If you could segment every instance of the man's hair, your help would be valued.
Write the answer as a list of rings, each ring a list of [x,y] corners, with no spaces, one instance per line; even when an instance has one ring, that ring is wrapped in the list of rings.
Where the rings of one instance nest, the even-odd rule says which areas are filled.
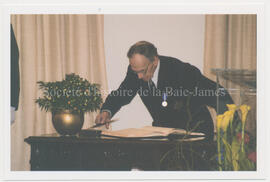
[[[134,54],[139,54],[143,55],[151,61],[154,61],[154,57],[157,56],[158,56],[157,49],[152,43],[145,41],[140,41],[131,46],[127,54],[127,56],[130,60]]]

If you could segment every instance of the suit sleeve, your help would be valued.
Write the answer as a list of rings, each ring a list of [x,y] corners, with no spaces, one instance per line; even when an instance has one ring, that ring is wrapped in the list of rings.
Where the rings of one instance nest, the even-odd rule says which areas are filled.
[[[101,109],[101,111],[104,110],[109,110],[111,113],[111,117],[113,117],[115,113],[119,111],[121,107],[130,103],[131,101],[135,96],[138,90],[139,86],[139,82],[138,78],[136,74],[132,72],[132,71],[129,65],[128,70],[126,76],[124,80],[120,85],[118,89],[111,92],[106,99]]]
[[[231,97],[226,89],[220,85],[219,84],[217,88],[217,83],[213,81],[202,75],[197,85],[199,89],[208,94],[207,94],[203,96],[196,96],[201,98],[200,99],[200,100],[216,110],[217,114],[221,114],[225,112],[227,109],[227,104],[233,104],[233,101]],[[219,108],[218,110],[217,112],[217,107]]]
[[[219,112],[218,114],[224,113],[227,109],[226,103],[227,104],[233,104],[233,101],[231,97],[225,88],[220,85],[219,84],[217,88],[217,83],[209,79],[203,75],[201,73],[199,69],[187,63],[184,63],[185,66],[183,66],[181,72],[179,72],[178,76],[180,80],[184,78],[183,85],[185,85],[185,89],[188,89],[190,94],[194,96],[199,103],[209,106],[213,108],[217,111],[217,104],[219,108]],[[218,103],[217,101],[218,98]]]

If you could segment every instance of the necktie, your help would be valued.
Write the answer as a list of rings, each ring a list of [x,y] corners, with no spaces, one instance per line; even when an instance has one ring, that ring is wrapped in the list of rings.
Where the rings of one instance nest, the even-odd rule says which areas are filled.
[[[148,83],[149,90],[153,93],[153,92],[156,88],[156,87],[153,81],[151,80],[149,80]]]

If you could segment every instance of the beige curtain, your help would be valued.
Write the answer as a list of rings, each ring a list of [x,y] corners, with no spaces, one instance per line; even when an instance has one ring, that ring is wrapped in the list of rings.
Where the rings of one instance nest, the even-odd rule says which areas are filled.
[[[205,32],[205,40],[204,63],[204,74],[209,78],[216,81],[216,75],[210,70],[213,68],[222,68],[239,69],[256,70],[257,43],[257,28],[256,15],[248,14],[250,15],[206,15]],[[254,134],[256,129],[256,97],[253,93],[243,97],[240,97],[239,92],[231,92],[234,102],[239,105],[244,103],[251,105],[252,110],[250,113],[250,118],[247,122],[247,130]],[[231,89],[229,88],[246,89],[244,88],[225,80],[221,80],[221,84],[225,87]],[[211,109],[212,116],[215,118],[215,112]]]
[[[51,81],[62,80],[66,73],[74,73],[78,74],[82,77],[87,79],[92,83],[97,83],[101,85],[103,89],[107,89],[106,71],[105,63],[103,25],[103,15],[11,15],[11,22],[13,26],[19,49],[20,56],[19,60],[20,68],[20,85],[21,87],[19,108],[16,114],[16,119],[11,129],[11,170],[30,170],[29,162],[30,158],[30,146],[24,142],[24,138],[35,135],[47,134],[56,132],[52,125],[51,118],[51,114],[40,110],[34,100],[41,95],[38,89],[36,82],[41,80],[44,81]],[[84,129],[93,125],[96,112],[85,116]]]

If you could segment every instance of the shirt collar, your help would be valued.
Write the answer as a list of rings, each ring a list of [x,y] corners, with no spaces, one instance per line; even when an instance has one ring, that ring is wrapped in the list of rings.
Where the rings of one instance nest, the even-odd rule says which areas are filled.
[[[152,80],[155,84],[157,87],[158,77],[160,66],[160,61],[159,59],[157,67],[153,75]]]

